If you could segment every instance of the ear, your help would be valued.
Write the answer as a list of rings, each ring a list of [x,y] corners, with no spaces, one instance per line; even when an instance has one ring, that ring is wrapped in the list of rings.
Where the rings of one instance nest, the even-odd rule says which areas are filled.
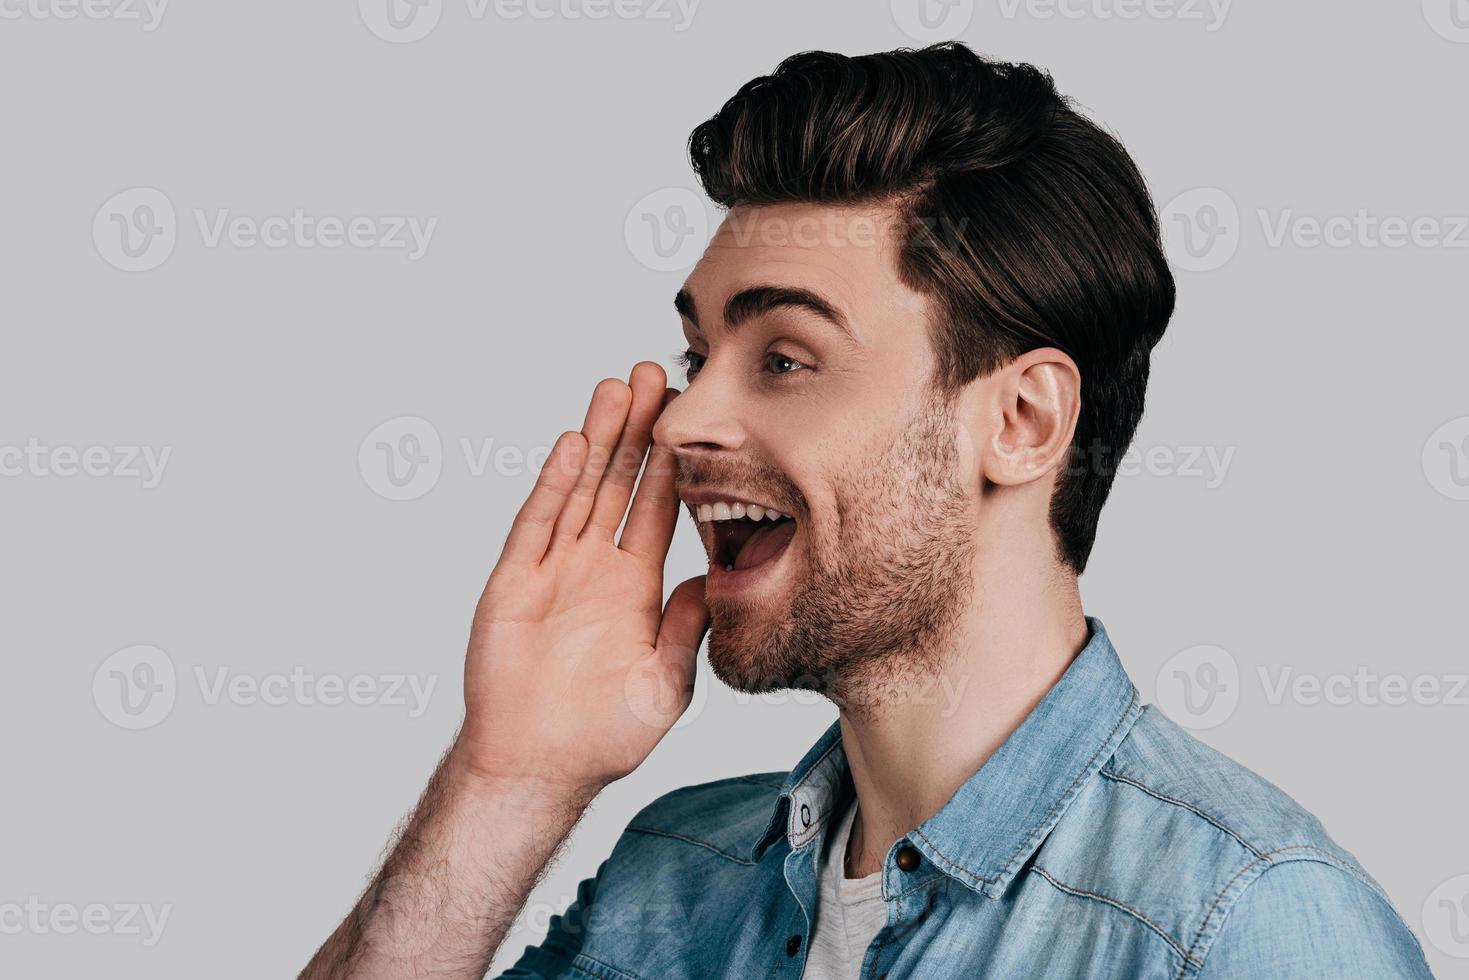
[[[1072,358],[1056,348],[1042,348],[1025,353],[993,373],[985,386],[986,414],[991,420],[989,444],[985,446],[983,476],[995,485],[1012,486],[1032,482],[1067,464],[1080,410],[1081,376]]]

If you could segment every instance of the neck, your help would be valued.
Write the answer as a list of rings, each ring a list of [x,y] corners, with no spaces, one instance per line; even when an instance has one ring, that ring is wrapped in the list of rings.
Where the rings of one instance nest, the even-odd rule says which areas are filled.
[[[1058,680],[1089,639],[1074,576],[1059,577],[1049,564],[1027,568],[1013,560],[976,573],[975,588],[953,634],[944,639],[947,653],[928,662],[936,662],[931,675],[915,679],[902,697],[876,711],[842,711],[840,721],[844,748],[860,806],[851,831],[847,860],[848,877],[861,877],[880,869],[890,845],[941,809],[957,789],[987,761]],[[1025,552],[981,549],[992,555]]]

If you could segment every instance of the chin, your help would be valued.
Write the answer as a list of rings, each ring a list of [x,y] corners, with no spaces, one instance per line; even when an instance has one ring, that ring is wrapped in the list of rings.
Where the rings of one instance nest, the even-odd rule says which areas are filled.
[[[789,609],[760,608],[765,605],[734,600],[710,601],[711,621],[708,642],[709,663],[715,676],[732,689],[745,694],[757,694],[799,686],[808,686],[814,672],[804,659],[792,655],[789,637],[790,630]]]

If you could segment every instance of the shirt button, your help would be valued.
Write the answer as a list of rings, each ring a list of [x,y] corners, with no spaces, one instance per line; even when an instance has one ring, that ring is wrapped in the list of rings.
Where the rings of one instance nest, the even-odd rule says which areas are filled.
[[[799,951],[802,941],[801,935],[797,934],[791,936],[787,941],[785,949],[788,957],[794,957]]]
[[[903,872],[913,872],[918,868],[921,862],[921,855],[915,848],[906,844],[898,849],[896,856],[896,863]]]

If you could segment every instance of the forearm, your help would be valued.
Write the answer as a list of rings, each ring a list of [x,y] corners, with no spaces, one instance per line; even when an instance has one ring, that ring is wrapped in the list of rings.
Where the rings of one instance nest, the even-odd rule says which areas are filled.
[[[400,977],[481,978],[536,881],[596,793],[592,787],[567,787],[541,781],[499,780],[475,775],[452,750],[442,761],[383,866],[358,903],[301,974],[301,980],[387,980]]]
[[[465,724],[370,887],[302,973],[302,980],[389,980],[424,977],[480,979],[536,881],[597,791],[637,767],[689,705],[698,647],[709,622],[702,575],[679,584],[658,613],[663,571],[678,511],[673,454],[651,452],[651,429],[672,393],[658,364],[637,364],[627,385],[610,378],[597,385],[583,431],[561,434],[516,519],[476,609],[465,658]]]

